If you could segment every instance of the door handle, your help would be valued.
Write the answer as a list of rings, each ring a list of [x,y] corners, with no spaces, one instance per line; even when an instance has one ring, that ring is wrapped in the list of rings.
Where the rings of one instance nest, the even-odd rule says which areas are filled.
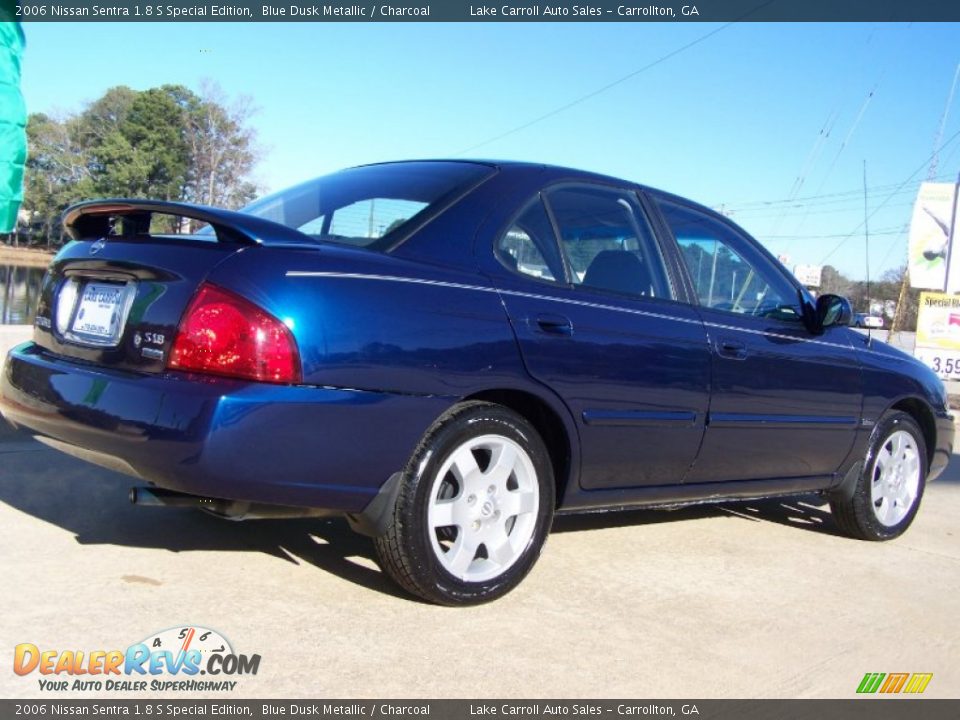
[[[573,326],[571,320],[565,316],[556,314],[541,314],[536,317],[536,324],[542,332],[553,334],[569,336],[573,334]]]
[[[716,341],[716,346],[718,354],[723,357],[733,359],[742,360],[747,357],[747,349],[745,343],[736,340],[721,338]]]

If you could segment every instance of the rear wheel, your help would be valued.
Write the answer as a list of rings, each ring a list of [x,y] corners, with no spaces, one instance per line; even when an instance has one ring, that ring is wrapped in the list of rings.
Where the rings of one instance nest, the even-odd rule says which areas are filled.
[[[926,445],[922,431],[910,415],[895,411],[884,415],[877,424],[864,463],[864,467],[851,495],[836,495],[830,499],[831,510],[839,527],[847,534],[864,540],[887,540],[899,536],[909,527],[917,513],[924,489],[927,472]]]
[[[506,408],[489,403],[471,402],[455,407],[432,427],[415,451],[405,471],[391,524],[385,534],[374,541],[383,569],[408,591],[432,602],[450,605],[481,603],[501,596],[515,587],[535,564],[553,519],[554,483],[548,452],[536,431],[524,418]]]

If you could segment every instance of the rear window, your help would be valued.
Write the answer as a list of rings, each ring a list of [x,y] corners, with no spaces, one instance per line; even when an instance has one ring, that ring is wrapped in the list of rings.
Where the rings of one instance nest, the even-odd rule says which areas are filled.
[[[408,162],[351,168],[316,179],[258,200],[242,210],[247,213],[296,229],[317,240],[381,250],[388,248],[451,204],[494,172],[489,166],[466,162]]]

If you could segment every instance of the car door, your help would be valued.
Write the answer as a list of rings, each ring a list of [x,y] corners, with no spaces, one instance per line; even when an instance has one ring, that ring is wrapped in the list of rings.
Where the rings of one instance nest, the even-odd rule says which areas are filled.
[[[861,368],[847,328],[836,327],[814,336],[802,321],[798,289],[771,259],[727,220],[672,198],[659,197],[656,203],[676,240],[699,301],[699,307],[709,339],[712,357],[712,391],[703,444],[695,464],[685,480],[689,483],[832,475],[844,461],[853,444],[862,409]]]
[[[629,190],[598,185],[580,184],[554,187],[535,198],[505,226],[495,242],[499,266],[493,273],[529,373],[558,394],[570,409],[577,423],[581,450],[580,483],[585,489],[608,489],[680,483],[694,459],[702,438],[708,395],[710,356],[703,325],[693,306],[675,300],[674,284],[637,195]]]

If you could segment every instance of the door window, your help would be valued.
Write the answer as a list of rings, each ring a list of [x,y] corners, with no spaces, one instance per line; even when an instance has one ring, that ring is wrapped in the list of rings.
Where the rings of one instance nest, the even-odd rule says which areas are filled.
[[[575,285],[632,296],[672,298],[671,291],[660,250],[635,194],[603,187],[559,187],[548,194],[547,199],[560,234],[561,248],[569,270],[569,279]]]
[[[762,255],[751,248],[748,242],[724,222],[694,209],[664,200],[658,200],[658,204],[675,237],[701,305],[705,307],[736,313],[787,320],[800,320],[797,290]]]

